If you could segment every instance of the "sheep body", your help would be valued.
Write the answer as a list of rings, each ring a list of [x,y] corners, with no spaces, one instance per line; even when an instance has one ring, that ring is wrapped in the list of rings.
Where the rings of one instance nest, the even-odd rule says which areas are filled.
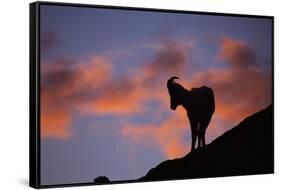
[[[178,77],[172,77],[167,81],[167,85],[170,96],[170,106],[172,110],[176,110],[177,106],[182,105],[185,109],[187,113],[189,120],[191,128],[192,143],[191,150],[195,150],[195,144],[198,137],[198,148],[205,147],[205,136],[206,130],[211,120],[213,114],[215,110],[215,100],[213,91],[211,88],[204,86],[197,88],[192,88],[190,91],[186,89],[181,85],[175,82],[174,79],[178,79]]]

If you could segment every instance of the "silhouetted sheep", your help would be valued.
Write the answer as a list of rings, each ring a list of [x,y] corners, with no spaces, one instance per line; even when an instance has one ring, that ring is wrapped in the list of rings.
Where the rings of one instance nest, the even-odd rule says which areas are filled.
[[[197,137],[198,135],[198,148],[205,147],[205,133],[215,109],[215,101],[213,92],[211,88],[204,86],[197,88],[192,88],[190,91],[186,89],[181,85],[173,81],[180,78],[174,76],[170,78],[167,82],[167,87],[169,92],[170,98],[170,108],[175,111],[178,105],[182,105],[185,109],[190,122],[192,137],[192,144],[191,151],[195,150],[195,146]]]

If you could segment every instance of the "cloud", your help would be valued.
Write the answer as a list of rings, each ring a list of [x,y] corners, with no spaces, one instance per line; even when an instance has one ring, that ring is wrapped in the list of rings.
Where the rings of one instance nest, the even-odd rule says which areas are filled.
[[[231,37],[223,37],[219,44],[219,51],[217,56],[222,61],[226,63],[229,67],[221,69],[210,69],[206,71],[198,73],[195,75],[190,85],[196,86],[203,85],[207,85],[213,88],[216,98],[216,114],[223,118],[227,118],[228,120],[239,121],[249,115],[258,111],[271,103],[271,71],[262,69],[257,63],[260,61],[258,55],[252,45],[244,41],[230,38]],[[270,63],[263,62],[265,65]]]
[[[68,119],[67,122],[62,122],[57,126],[61,131],[65,130],[69,130],[73,119],[72,113],[75,111],[81,114],[108,115],[113,115],[126,116],[140,114],[146,111],[145,103],[155,100],[162,100],[167,98],[166,88],[162,89],[166,84],[166,78],[173,73],[181,74],[188,63],[188,46],[180,42],[173,40],[162,41],[154,56],[151,60],[139,67],[132,70],[128,70],[125,76],[113,76],[114,65],[111,60],[104,56],[94,56],[88,61],[84,62],[68,58],[63,58],[55,60],[51,62],[45,62],[41,64],[41,98],[42,120],[47,121],[43,123],[42,137],[47,137],[52,136],[52,130],[56,124],[57,119],[47,119],[59,110],[61,115]],[[59,138],[63,137],[54,130],[53,136]],[[44,135],[44,131],[48,131],[48,135]],[[65,132],[65,134],[71,134],[71,132]]]
[[[70,126],[73,119],[71,113],[76,110],[79,110],[82,104],[93,99],[97,96],[96,90],[100,87],[100,83],[103,83],[111,79],[112,64],[102,57],[95,57],[87,63],[78,63],[70,59],[59,59],[53,62],[48,63],[46,62],[41,64],[41,121],[42,137],[46,137],[63,138],[70,137]]]
[[[144,124],[140,124],[126,123],[122,125],[126,126],[122,128],[122,134],[124,137],[144,146],[151,147],[155,147],[161,150],[166,157],[170,159],[182,156],[188,151],[190,150],[190,146],[187,144],[187,140],[183,144],[183,139],[189,135],[190,137],[190,130],[187,124],[187,118],[186,113],[183,109],[179,109],[169,117],[157,125]]]
[[[146,96],[146,91],[140,88],[139,84],[132,80],[124,78],[121,79],[113,80],[99,87],[98,90],[97,96],[93,99],[84,102],[83,105],[81,103],[81,109],[83,113],[93,114],[100,115],[128,115],[137,114],[143,112],[144,108],[142,102],[146,99],[147,95]]]
[[[182,79],[178,81],[187,88],[198,87],[204,85],[211,87],[214,91],[216,99],[216,110],[207,132],[207,141],[210,141],[243,119],[271,103],[271,72],[262,68],[258,65],[260,61],[254,47],[245,41],[224,36],[218,44],[219,50],[215,56],[220,64],[226,66],[221,68],[212,68],[196,73],[189,73],[194,66],[190,61],[192,47],[176,40],[168,40],[161,42],[154,51],[154,56],[139,66],[128,69],[126,75],[120,76],[112,74],[116,67],[111,60],[104,56],[94,56],[88,62],[64,58],[50,63],[42,63],[42,70],[42,118],[43,124],[42,137],[49,137],[66,139],[72,136],[71,126],[73,119],[72,112],[77,112],[81,115],[86,114],[101,116],[108,116],[113,115],[118,116],[123,121],[121,133],[123,138],[135,143],[160,149],[166,157],[171,159],[182,156],[190,149],[190,129],[188,119],[183,108],[178,109],[175,113],[169,110],[169,97],[166,87],[166,82],[169,77],[177,75]],[[126,121],[126,118],[147,113],[149,102],[159,101],[162,107],[151,117],[167,115],[164,120],[158,122],[158,124],[150,123],[143,124]],[[187,81],[185,76],[194,76]]]
[[[191,46],[189,43],[185,43],[175,40],[171,39],[167,39],[162,41],[160,45],[156,50],[156,52],[153,58],[141,67],[140,67],[138,72],[143,73],[144,79],[144,83],[149,84],[154,86],[158,84],[160,80],[165,80],[172,75],[177,75],[181,76],[185,74],[190,64],[190,52]]]
[[[209,142],[229,129],[246,117],[262,109],[271,103],[271,72],[262,68],[257,64],[260,60],[256,51],[250,44],[244,41],[230,38],[225,36],[218,45],[219,49],[218,54],[214,56],[219,58],[220,64],[226,64],[227,67],[219,68],[213,68],[193,74],[193,78],[187,81],[184,77],[178,82],[189,88],[205,85],[210,87],[214,90],[216,101],[216,111],[207,130],[206,139]],[[184,134],[190,135],[190,129],[188,120],[185,111],[180,107],[177,112],[171,115],[158,125],[140,125],[128,124],[123,130],[123,135],[137,143],[147,146],[155,146],[161,149],[164,155],[171,159],[182,156],[189,150],[191,140],[182,141]],[[168,103],[169,97],[165,96],[163,91],[163,102],[168,108]],[[270,64],[265,62],[262,64]]]
[[[160,75],[163,73],[167,73],[182,72],[182,69],[185,69],[187,65],[189,56],[188,45],[175,40],[164,40],[166,41],[162,41],[161,45],[156,53],[155,57],[151,60],[153,61],[146,65],[145,66],[146,72],[149,72],[154,74],[156,73]]]
[[[232,66],[241,67],[245,69],[251,66],[257,66],[257,59],[258,57],[253,46],[248,43],[244,41],[224,36],[225,37],[221,37],[220,42],[220,50],[218,54],[218,58],[223,61],[225,61],[232,65]]]
[[[57,110],[54,112],[45,112],[41,114],[41,120],[40,118],[41,126],[41,136],[44,138],[51,138],[64,139],[68,139],[71,135],[72,134],[70,126],[71,122],[71,118],[69,113],[65,110]]]

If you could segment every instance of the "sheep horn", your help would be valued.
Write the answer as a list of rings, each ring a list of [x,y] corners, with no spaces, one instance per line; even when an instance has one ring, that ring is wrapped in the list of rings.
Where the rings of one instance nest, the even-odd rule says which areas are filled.
[[[175,79],[179,79],[179,77],[175,76],[171,77],[167,82],[168,86],[169,86],[173,83]]]

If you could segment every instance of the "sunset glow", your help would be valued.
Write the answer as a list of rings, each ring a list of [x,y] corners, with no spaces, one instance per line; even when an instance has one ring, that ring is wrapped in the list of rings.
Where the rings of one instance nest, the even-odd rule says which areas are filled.
[[[236,125],[246,117],[264,108],[272,103],[271,94],[272,73],[270,47],[271,49],[271,22],[261,18],[223,17],[181,14],[141,12],[52,6],[41,6],[41,130],[42,184],[81,182],[87,182],[100,175],[105,175],[114,180],[124,180],[138,178],[154,165],[164,160],[182,157],[190,151],[191,137],[189,122],[184,109],[179,106],[175,112],[170,109],[170,101],[166,83],[171,76],[179,76],[178,82],[188,89],[205,85],[212,88],[215,95],[216,109],[206,135],[207,144]],[[57,170],[57,177],[52,175]],[[90,171],[84,171],[88,167]]]

